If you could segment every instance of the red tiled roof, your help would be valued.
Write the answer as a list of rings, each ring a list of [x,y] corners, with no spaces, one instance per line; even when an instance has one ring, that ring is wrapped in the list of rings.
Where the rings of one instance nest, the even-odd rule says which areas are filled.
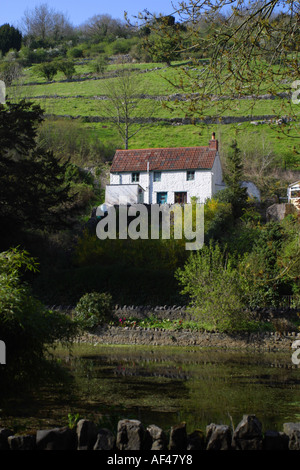
[[[212,169],[217,151],[206,146],[201,147],[163,148],[127,150],[117,150],[113,159],[110,172],[133,172],[147,171],[147,162],[149,162],[149,170],[152,171],[179,170],[198,169]]]

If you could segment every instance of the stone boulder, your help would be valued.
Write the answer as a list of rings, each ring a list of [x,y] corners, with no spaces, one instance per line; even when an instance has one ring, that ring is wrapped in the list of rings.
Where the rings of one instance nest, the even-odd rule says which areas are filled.
[[[204,433],[200,430],[195,430],[187,436],[187,450],[205,450],[205,440]]]
[[[172,427],[170,431],[169,448],[170,451],[174,450],[178,451],[182,451],[187,449],[187,440],[186,423],[184,422],[179,424]]]
[[[273,451],[280,450],[288,450],[289,439],[287,435],[285,433],[276,431],[268,430],[267,432],[266,430],[264,437],[263,450],[269,450]]]
[[[283,432],[288,436],[289,440],[289,450],[300,450],[300,423],[284,423],[283,428]]]
[[[118,422],[117,430],[117,434],[116,445],[118,450],[141,450],[142,448],[145,435],[145,431],[142,423],[138,420],[133,420],[125,419]]]
[[[93,422],[86,419],[82,419],[78,421],[76,429],[77,439],[77,450],[92,450],[97,440],[98,430],[97,426]]]
[[[95,450],[114,450],[115,448],[116,443],[116,439],[114,435],[110,430],[106,429],[100,429],[98,432],[96,442],[93,448]]]
[[[289,203],[283,203],[281,204],[274,204],[268,207],[266,211],[266,218],[267,222],[272,221],[270,220],[280,221],[284,219],[287,215],[297,213],[297,210],[293,204]]]
[[[145,450],[167,450],[167,438],[165,432],[159,427],[153,424],[147,427],[145,437]]]
[[[227,425],[219,425],[212,423],[206,427],[206,450],[230,450],[232,437],[230,429]]]
[[[12,450],[33,450],[35,449],[36,441],[36,436],[34,435],[18,435],[20,436],[14,435],[16,436],[9,436],[8,439],[9,448]]]
[[[0,428],[0,450],[9,450],[8,437],[13,435],[13,432],[10,430],[6,428]]]
[[[46,430],[38,430],[36,436],[36,444],[37,450],[76,450],[76,435],[74,431],[68,427],[63,427],[61,428],[57,428]]]
[[[260,422],[255,415],[244,415],[242,421],[238,425],[234,431],[232,439],[232,448],[235,450],[262,450],[263,445],[262,426]]]

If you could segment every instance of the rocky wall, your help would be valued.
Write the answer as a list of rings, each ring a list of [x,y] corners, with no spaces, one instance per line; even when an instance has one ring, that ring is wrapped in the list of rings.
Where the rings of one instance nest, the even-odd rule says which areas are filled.
[[[111,344],[165,346],[194,346],[216,348],[240,349],[243,350],[252,348],[270,351],[287,350],[291,350],[293,344],[296,340],[300,340],[300,333],[296,332],[277,333],[240,333],[234,334],[203,332],[182,329],[176,330],[171,330],[156,328],[102,326],[97,328],[92,334],[88,333],[79,339],[80,342],[91,342],[94,344]]]
[[[300,423],[285,423],[281,432],[269,430],[263,432],[261,423],[255,415],[244,415],[239,424],[233,429],[227,425],[210,423],[204,431],[196,430],[187,434],[186,423],[179,423],[166,432],[154,424],[146,427],[138,420],[132,419],[124,419],[119,421],[116,429],[112,430],[100,428],[93,422],[86,419],[81,419],[74,428],[67,427],[39,430],[35,434],[25,435],[15,435],[8,429],[0,427],[0,450],[103,450],[116,452],[121,451],[161,451],[173,453],[179,452],[183,453],[200,450],[300,450]]]

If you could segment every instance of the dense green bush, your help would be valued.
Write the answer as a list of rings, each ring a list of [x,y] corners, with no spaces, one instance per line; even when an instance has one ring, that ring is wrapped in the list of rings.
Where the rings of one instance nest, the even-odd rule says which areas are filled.
[[[3,56],[11,49],[20,50],[22,42],[22,35],[20,31],[7,23],[0,26],[0,50],[3,55]]]
[[[291,217],[286,219],[281,222],[270,222],[261,227],[253,244],[253,248],[244,258],[240,264],[240,271],[246,280],[245,287],[248,303],[252,308],[259,307],[276,307],[281,303],[282,296],[297,294],[299,291],[299,274],[300,260],[299,237],[299,224],[295,218]]]
[[[57,73],[58,69],[58,65],[54,62],[46,62],[39,64],[36,68],[37,73],[44,78],[49,81],[53,80],[54,77]]]
[[[77,304],[74,312],[76,320],[78,320],[84,329],[92,329],[97,326],[104,324],[108,322],[112,319],[112,296],[108,293],[104,293],[92,292],[86,294],[82,296]]]
[[[244,329],[248,317],[246,305],[243,293],[243,279],[240,277],[235,265],[235,259],[217,244],[210,243],[209,245],[204,245],[202,249],[190,256],[183,269],[176,270],[176,276],[183,288],[182,293],[188,295],[190,299],[190,304],[189,308],[193,315],[198,318],[201,323],[214,328],[227,331]]]
[[[98,198],[95,192],[93,186],[83,182],[78,183],[71,183],[70,186],[69,196],[73,199],[72,207],[77,207],[78,209],[82,209],[86,208],[89,204],[93,205],[99,203],[100,194]]]
[[[111,161],[114,155],[116,148],[120,148],[118,142],[108,141],[102,143],[96,135],[91,135],[88,130],[83,125],[81,120],[72,120],[65,118],[46,118],[38,130],[37,142],[39,146],[46,150],[52,150],[56,157],[64,161],[70,160],[71,162],[83,167],[98,164],[101,162]]]
[[[0,339],[6,343],[7,363],[2,376],[9,377],[13,380],[18,376],[31,377],[38,371],[40,362],[45,358],[49,348],[53,347],[56,341],[70,341],[78,333],[77,326],[67,315],[47,309],[38,299],[34,297],[28,284],[24,282],[23,275],[27,272],[36,272],[38,268],[37,262],[25,251],[16,248],[0,253]]]
[[[82,58],[84,56],[83,51],[81,48],[77,47],[73,47],[73,48],[68,50],[67,53],[67,57],[72,58],[70,59]]]
[[[16,61],[11,61],[5,60],[1,62],[0,63],[0,79],[4,81],[6,85],[7,86],[11,86],[14,81],[19,79],[21,77],[22,73],[22,68],[20,64]]]
[[[103,74],[106,70],[109,62],[108,58],[105,54],[101,54],[97,59],[93,65],[93,69],[94,73],[99,74]]]
[[[57,70],[61,71],[65,76],[68,80],[71,80],[76,71],[75,68],[73,61],[64,59],[62,59],[56,61]]]

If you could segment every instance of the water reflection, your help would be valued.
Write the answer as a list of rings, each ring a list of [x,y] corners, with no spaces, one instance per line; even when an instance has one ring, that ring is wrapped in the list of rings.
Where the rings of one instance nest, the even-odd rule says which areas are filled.
[[[145,425],[154,423],[166,429],[182,420],[186,421],[189,432],[197,428],[205,429],[206,425],[212,422],[237,425],[244,413],[254,413],[262,422],[264,429],[282,430],[282,423],[289,421],[300,421],[300,383],[299,368],[292,365],[290,353],[245,353],[222,350],[210,350],[182,348],[97,346],[92,351],[76,350],[67,364],[73,374],[77,393],[90,410],[92,408],[107,417],[113,408],[116,417],[132,417],[140,419]]]

